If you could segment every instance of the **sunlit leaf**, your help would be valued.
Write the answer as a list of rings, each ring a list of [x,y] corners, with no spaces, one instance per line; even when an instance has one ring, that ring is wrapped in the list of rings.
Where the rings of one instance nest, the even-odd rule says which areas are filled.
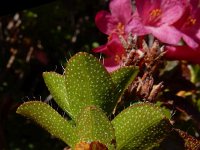
[[[87,53],[80,52],[71,58],[68,63],[65,71],[66,83],[66,89],[67,99],[69,100],[70,108],[70,109],[75,116],[76,119],[78,117],[77,116],[82,109],[87,106],[94,105],[98,106],[104,110],[109,113],[112,112],[113,104],[113,98],[114,84],[110,76],[106,70],[95,57]]]
[[[117,150],[142,150],[154,147],[156,145],[166,136],[171,129],[171,126],[168,119],[163,115],[162,110],[152,104],[148,103],[138,103],[140,104],[135,104],[126,109],[116,116],[112,122],[113,126],[114,126],[116,138],[117,146]]]
[[[17,112],[17,113],[22,115],[31,119],[45,129],[54,136],[62,140],[67,144],[71,146],[75,144],[74,143],[76,139],[76,137],[74,133],[74,129],[71,124],[66,121],[62,116],[47,104],[39,101],[31,101],[23,104],[18,107]]]
[[[97,141],[107,146],[108,149],[110,150],[114,149],[115,145],[115,136],[113,127],[111,123],[108,119],[107,117],[101,109],[94,106],[88,106],[82,111],[77,121],[77,129],[76,134],[77,132],[77,137],[79,138],[77,143],[84,142],[90,143],[93,142]]]

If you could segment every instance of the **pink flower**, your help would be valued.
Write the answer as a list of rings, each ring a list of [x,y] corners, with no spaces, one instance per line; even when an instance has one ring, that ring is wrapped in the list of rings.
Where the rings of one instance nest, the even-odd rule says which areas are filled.
[[[185,41],[187,45],[193,48],[197,48],[199,46],[200,40],[200,15],[199,0],[190,0],[190,3],[187,8],[185,12],[181,18],[173,25],[180,31],[182,35],[181,35],[184,41]]]
[[[199,0],[135,0],[136,4],[136,8],[134,10],[130,0],[111,0],[109,6],[110,12],[106,11],[102,11],[98,12],[95,18],[95,22],[100,31],[108,35],[109,35],[108,40],[106,44],[94,49],[93,51],[98,53],[102,53],[106,56],[103,63],[109,72],[118,69],[123,63],[123,59],[126,55],[125,51],[119,38],[120,35],[125,39],[127,39],[127,35],[131,32],[133,35],[142,36],[150,34],[154,36],[160,41],[167,44],[172,46],[166,46],[166,58],[171,59],[183,60],[187,60],[196,63],[200,63],[198,56],[200,56],[200,45],[199,47],[200,39],[200,9],[198,6]],[[181,38],[185,41],[188,46],[177,46],[181,39]]]
[[[176,44],[180,41],[181,35],[181,33],[173,26],[172,25],[179,19],[180,19],[183,14],[185,10],[186,5],[186,1],[184,0],[136,0],[136,8],[137,8],[134,14],[133,18],[130,23],[132,33],[134,33],[138,35],[142,35],[151,34],[153,35],[162,42],[170,44]]]
[[[130,31],[126,30],[131,28],[128,22],[130,22],[132,18],[133,10],[131,2],[131,0],[111,0],[109,5],[110,11],[111,12],[106,11],[102,11],[98,12],[95,18],[95,22],[100,31],[108,35],[109,35],[108,40],[106,44],[92,50],[95,52],[99,53],[103,53],[105,56],[103,63],[106,68],[109,72],[111,72],[119,68],[122,64],[122,59],[125,55],[125,51],[119,38],[119,35],[124,37],[125,38]]]
[[[188,4],[188,6],[183,15],[174,25],[180,32],[182,38],[187,45],[181,46],[175,46],[177,47],[171,46],[166,46],[166,58],[176,60],[186,60],[191,62],[194,63],[200,64],[200,20],[200,15],[199,0],[190,0]]]
[[[119,36],[115,33],[114,33],[110,35],[107,43],[106,44],[92,50],[95,52],[104,54],[106,56],[103,60],[102,62],[106,68],[108,72],[111,72],[119,68],[122,64],[122,60],[124,56],[125,52],[125,50],[120,41]]]
[[[189,61],[193,63],[200,64],[200,47],[196,48],[198,49],[193,49],[187,46],[175,46],[177,47],[171,46],[166,46],[165,48],[166,52],[165,57],[171,60],[184,60]]]
[[[131,22],[133,10],[131,2],[131,0],[111,0],[109,5],[110,11],[110,12],[102,10],[103,11],[98,12],[95,18],[95,22],[100,31],[108,35],[113,34],[111,33],[115,32],[122,35],[126,32],[128,32],[127,29],[127,28],[129,25],[130,20]]]

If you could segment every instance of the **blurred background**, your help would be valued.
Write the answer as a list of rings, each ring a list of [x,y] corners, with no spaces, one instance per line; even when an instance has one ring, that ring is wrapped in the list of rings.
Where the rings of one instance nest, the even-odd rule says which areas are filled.
[[[29,9],[26,9],[19,12],[13,12],[0,17],[0,150],[47,150],[62,149],[67,146],[62,142],[50,136],[50,134],[39,127],[32,122],[15,113],[17,107],[23,102],[31,100],[49,100],[49,93],[44,83],[42,76],[42,72],[47,71],[55,71],[59,73],[63,73],[63,68],[67,60],[78,51],[82,51],[91,52],[91,48],[98,46],[98,42],[106,42],[106,36],[99,32],[94,23],[94,19],[96,12],[102,9],[106,9],[107,3],[105,0],[89,0],[85,1],[79,0],[57,0],[50,3]]]

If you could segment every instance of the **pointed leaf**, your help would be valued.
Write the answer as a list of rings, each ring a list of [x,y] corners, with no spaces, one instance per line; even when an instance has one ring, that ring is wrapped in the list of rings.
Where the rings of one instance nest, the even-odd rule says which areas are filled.
[[[146,103],[138,103],[140,104],[135,104],[121,112],[120,114],[116,116],[112,122],[113,126],[114,126],[117,144],[117,150],[143,150],[149,148],[151,148],[158,144],[166,135],[171,129],[171,126],[169,122],[162,113],[162,109],[153,105],[154,104]]]
[[[65,76],[54,72],[44,72],[43,75],[44,80],[46,85],[52,96],[56,102],[62,109],[64,111],[68,114],[73,118],[73,111],[70,110],[69,101],[67,98],[66,91],[65,80]]]
[[[78,144],[86,142],[87,143],[91,144],[91,142],[99,142],[106,146],[109,150],[114,149],[115,145],[115,136],[113,127],[111,123],[107,117],[101,109],[94,106],[88,106],[81,112],[77,122],[77,137],[79,137],[79,139],[77,142]]]
[[[52,108],[47,104],[39,101],[29,101],[31,102],[27,102],[19,106],[17,110],[17,113],[22,115],[31,119],[41,126],[54,136],[62,140],[67,144],[71,146],[74,144],[76,138],[74,132],[74,128],[62,117]]]
[[[111,73],[111,77],[113,81],[116,86],[116,88],[114,93],[116,100],[117,101],[123,93],[135,78],[139,71],[139,69],[137,68],[133,68],[133,66],[126,66],[124,67],[123,67]]]
[[[106,70],[97,59],[93,56],[87,53],[79,52],[69,60],[65,71],[66,73],[66,86],[67,96],[70,101],[70,107],[73,112],[74,115],[75,113],[75,118],[76,118],[82,108],[85,108],[86,106],[95,105],[100,107],[104,110],[109,113],[112,112],[113,99],[112,97],[114,86],[113,81],[112,81],[110,76]]]

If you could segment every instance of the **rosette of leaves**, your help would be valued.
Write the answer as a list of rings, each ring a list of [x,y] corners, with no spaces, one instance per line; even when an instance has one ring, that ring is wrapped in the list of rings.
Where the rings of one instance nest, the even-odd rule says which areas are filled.
[[[67,120],[46,103],[39,101],[32,101],[26,102],[18,107],[17,113],[27,117],[31,119],[41,126],[54,136],[62,140],[73,149],[78,150],[113,150],[115,149],[120,150],[149,149],[157,145],[168,133],[172,129],[169,121],[164,114],[162,109],[150,103],[140,103],[132,105],[117,115],[114,119],[110,120],[109,117],[123,93],[134,79],[138,73],[138,69],[131,66],[127,67],[123,67],[113,73],[109,74],[101,63],[96,58],[89,54],[80,52],[70,59],[63,75],[58,74],[54,72],[45,72],[43,75],[45,82],[51,94],[56,102],[70,117],[72,121]]]

